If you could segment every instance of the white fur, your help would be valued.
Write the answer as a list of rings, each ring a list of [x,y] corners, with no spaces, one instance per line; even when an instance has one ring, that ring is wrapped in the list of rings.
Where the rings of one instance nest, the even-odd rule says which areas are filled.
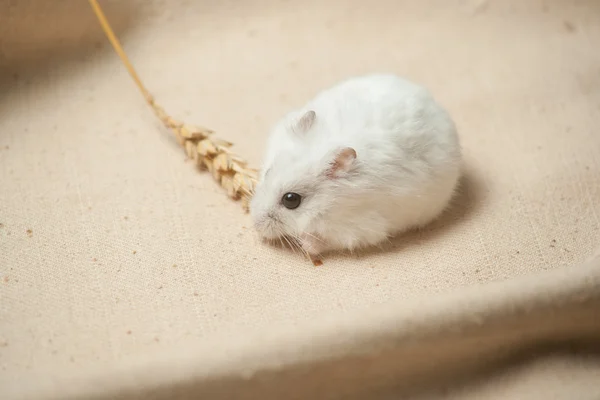
[[[391,236],[431,222],[446,208],[453,195],[460,174],[461,150],[454,123],[444,109],[434,100],[426,89],[393,75],[371,75],[350,79],[320,93],[300,110],[288,114],[275,126],[269,138],[260,180],[251,203],[251,212],[257,230],[265,239],[295,238],[308,253],[315,255],[330,250],[352,249],[380,244]],[[352,147],[358,153],[349,170],[334,179],[324,173],[334,158],[336,149]],[[303,196],[302,204],[295,210],[286,209],[280,202],[285,192],[295,192]],[[305,134],[294,129],[300,117],[311,109],[317,114],[314,123]]]

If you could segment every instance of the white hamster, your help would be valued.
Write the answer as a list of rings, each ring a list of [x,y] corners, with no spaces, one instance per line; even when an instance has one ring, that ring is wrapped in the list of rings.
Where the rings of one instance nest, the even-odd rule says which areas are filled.
[[[287,241],[314,257],[331,250],[353,250],[363,247],[379,245],[393,235],[427,224],[440,215],[453,197],[461,171],[461,147],[454,123],[446,111],[436,102],[425,88],[391,74],[375,74],[350,79],[320,93],[301,109],[287,114],[274,128],[269,138],[260,178],[250,205],[250,210],[256,230],[263,238]]]

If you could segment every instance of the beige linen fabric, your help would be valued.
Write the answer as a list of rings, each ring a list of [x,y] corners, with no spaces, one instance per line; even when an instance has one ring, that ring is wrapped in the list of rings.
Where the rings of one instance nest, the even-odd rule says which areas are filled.
[[[253,236],[250,218],[205,174],[199,173],[156,121],[101,32],[86,2],[75,0],[0,0],[0,394],[3,399],[342,398],[504,399],[511,398],[600,398],[600,262],[590,257],[600,246],[600,6],[597,1],[373,1],[344,0],[295,2],[267,0],[205,2],[105,1],[101,3],[150,91],[176,118],[212,127],[254,165],[259,165],[268,127],[286,111],[303,103],[319,90],[350,76],[376,71],[395,72],[426,85],[455,117],[465,151],[465,178],[452,209],[427,229],[395,239],[385,250],[332,256],[318,269],[291,252],[262,246]]]

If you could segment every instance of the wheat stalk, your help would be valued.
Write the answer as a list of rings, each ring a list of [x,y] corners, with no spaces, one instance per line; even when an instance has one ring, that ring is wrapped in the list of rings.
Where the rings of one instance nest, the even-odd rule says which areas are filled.
[[[248,167],[246,161],[231,151],[232,143],[213,137],[214,132],[208,128],[186,124],[176,120],[167,114],[164,109],[155,102],[153,97],[144,86],[132,65],[108,22],[104,13],[96,0],[89,0],[90,4],[100,23],[105,34],[155,114],[169,130],[173,132],[178,142],[184,149],[188,158],[193,159],[200,168],[209,171],[215,179],[227,192],[228,196],[236,200],[240,199],[245,211],[248,211],[249,201],[253,193],[258,177],[258,171]]]

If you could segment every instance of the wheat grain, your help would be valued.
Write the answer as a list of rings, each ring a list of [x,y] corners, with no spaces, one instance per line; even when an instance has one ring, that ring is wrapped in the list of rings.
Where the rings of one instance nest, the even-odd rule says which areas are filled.
[[[92,7],[108,39],[137,85],[155,114],[168,129],[174,133],[177,141],[184,149],[188,158],[195,160],[197,167],[209,171],[217,182],[225,189],[229,197],[236,200],[240,200],[244,210],[248,211],[249,202],[258,179],[258,171],[249,167],[244,159],[233,153],[230,149],[233,143],[213,137],[214,132],[206,127],[188,125],[176,120],[166,113],[164,109],[155,103],[154,99],[143,84],[132,65],[109,24],[97,0],[89,0]]]

